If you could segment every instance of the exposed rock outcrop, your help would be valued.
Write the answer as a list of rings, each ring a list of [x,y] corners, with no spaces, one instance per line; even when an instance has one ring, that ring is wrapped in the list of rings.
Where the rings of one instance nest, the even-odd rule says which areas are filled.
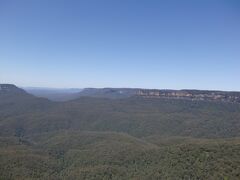
[[[216,91],[212,91],[192,90],[154,90],[142,89],[137,92],[137,96],[139,96],[149,98],[170,98],[179,99],[198,100],[205,100],[214,101],[231,102],[235,102],[240,103],[240,92],[234,92]]]

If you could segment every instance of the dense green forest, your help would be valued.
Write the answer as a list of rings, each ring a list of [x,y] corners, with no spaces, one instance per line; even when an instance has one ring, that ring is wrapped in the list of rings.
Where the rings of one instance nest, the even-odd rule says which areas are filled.
[[[0,91],[0,179],[111,179],[240,179],[240,104],[228,102],[197,101],[180,99],[148,98],[133,96],[121,98],[114,98],[100,97],[90,97],[84,96],[74,100],[63,102],[53,102],[43,98],[37,98],[14,86],[10,85]]]

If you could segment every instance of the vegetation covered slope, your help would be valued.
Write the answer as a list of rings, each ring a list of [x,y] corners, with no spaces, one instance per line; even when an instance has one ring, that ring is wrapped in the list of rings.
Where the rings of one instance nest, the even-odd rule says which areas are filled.
[[[1,91],[0,96],[0,179],[132,179],[240,179],[240,104],[236,103],[201,101],[195,101],[180,99],[169,99],[130,97],[121,99],[117,98],[103,98],[83,97],[72,101],[55,103],[42,98],[37,98],[13,86],[9,86],[6,91]]]
[[[75,132],[65,131],[62,132],[46,134],[29,138],[25,141],[16,139],[1,138],[0,159],[0,176],[4,179],[95,179],[239,179],[240,175],[240,140],[236,139],[220,140],[216,141],[204,139],[172,138],[170,142],[178,141],[178,143],[171,143],[167,144],[161,143],[161,139],[157,142],[151,143],[144,140],[135,138],[125,134],[113,133],[91,132]]]
[[[164,136],[176,136],[207,137],[213,138],[218,137],[233,137],[240,136],[240,104],[202,101],[177,100],[165,99],[138,98],[114,99],[108,99],[83,97],[77,100],[54,105],[40,111],[35,110],[17,115],[2,118],[0,122],[1,135],[13,135],[17,129],[22,129],[23,135],[68,129],[76,130],[99,131],[109,131],[124,132],[137,137],[141,137],[158,134]],[[14,105],[8,107],[13,110]]]
[[[50,101],[46,99],[42,98],[38,98],[25,92],[25,91],[19,88],[14,85],[4,84],[0,84],[0,121],[4,119],[4,118],[11,117],[22,114],[27,113],[33,113],[37,111],[41,111],[42,112],[50,107],[53,103]]]

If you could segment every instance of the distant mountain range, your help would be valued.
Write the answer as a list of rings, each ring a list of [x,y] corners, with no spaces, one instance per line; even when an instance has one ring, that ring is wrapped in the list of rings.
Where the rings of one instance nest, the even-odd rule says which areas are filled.
[[[38,97],[44,97],[54,101],[66,101],[76,99],[83,96],[93,97],[108,98],[114,98],[112,99],[121,98],[126,98],[134,96],[140,96],[146,98],[166,98],[174,99],[197,100],[217,101],[226,102],[231,102],[240,103],[240,92],[219,91],[199,90],[170,90],[162,89],[164,90],[152,89],[128,88],[96,88],[74,89],[64,89],[42,88],[24,88],[27,92],[34,95]]]

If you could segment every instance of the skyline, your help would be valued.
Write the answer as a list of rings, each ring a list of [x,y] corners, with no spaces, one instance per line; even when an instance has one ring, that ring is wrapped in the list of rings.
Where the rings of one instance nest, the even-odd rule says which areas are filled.
[[[0,83],[11,83],[23,87],[79,88],[90,87],[115,87],[161,89],[191,89],[240,91],[240,86],[238,82],[240,75],[240,4],[237,0],[211,0],[195,1],[185,0],[180,2],[176,0],[168,1],[125,0],[119,1],[101,0],[81,1],[73,0],[69,1],[59,0],[48,1],[44,0],[40,2],[27,0],[19,1],[15,0],[11,1],[0,0]]]

